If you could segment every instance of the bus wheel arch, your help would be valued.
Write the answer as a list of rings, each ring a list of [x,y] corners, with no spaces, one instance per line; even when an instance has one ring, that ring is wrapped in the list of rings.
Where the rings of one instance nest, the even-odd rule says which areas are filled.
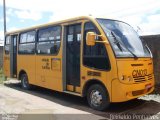
[[[85,85],[83,90],[83,94],[84,98],[86,95],[88,103],[90,107],[96,110],[98,110],[102,111],[106,109],[110,104],[110,99],[108,91],[104,84],[101,81],[97,80],[96,80],[92,79],[94,80],[89,80]]]
[[[99,80],[95,79],[90,79],[92,80],[88,80],[83,87],[82,94],[83,97],[86,97],[87,93],[86,95],[88,88],[89,90],[89,87],[95,84],[99,84],[103,86],[106,90],[108,93],[108,91],[103,83]]]
[[[19,73],[18,80],[20,80],[22,75],[25,74],[27,74],[25,70],[21,70]]]
[[[29,83],[28,77],[27,73],[23,70],[21,70],[19,74],[19,78],[21,81],[21,85],[23,89],[28,90],[32,87],[31,86]]]

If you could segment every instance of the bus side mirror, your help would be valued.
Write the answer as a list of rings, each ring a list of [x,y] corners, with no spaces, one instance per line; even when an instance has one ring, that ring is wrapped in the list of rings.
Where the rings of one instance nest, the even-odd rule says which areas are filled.
[[[93,32],[88,32],[86,38],[86,44],[89,46],[93,46],[97,43],[102,43],[109,44],[107,40],[103,41],[97,41],[95,40],[97,36],[102,38],[102,35],[98,35]]]
[[[86,44],[89,46],[94,46],[95,45],[95,41],[96,35],[94,32],[88,32],[86,38]]]

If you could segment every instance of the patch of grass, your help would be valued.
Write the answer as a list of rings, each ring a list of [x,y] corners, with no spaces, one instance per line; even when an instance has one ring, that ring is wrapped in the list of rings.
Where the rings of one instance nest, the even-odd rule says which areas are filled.
[[[4,77],[2,68],[0,68],[0,84],[4,83],[2,82],[5,81],[5,77]]]

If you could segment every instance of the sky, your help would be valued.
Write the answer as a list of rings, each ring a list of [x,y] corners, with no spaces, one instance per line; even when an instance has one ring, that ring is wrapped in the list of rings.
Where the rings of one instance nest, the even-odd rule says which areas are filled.
[[[121,20],[128,23],[141,35],[147,35],[160,34],[160,0],[6,0],[6,12],[7,28],[7,32],[10,31],[19,29],[33,26],[59,20],[66,19],[79,16],[90,15],[97,17],[111,18],[119,20]],[[3,37],[3,0],[0,0],[0,38],[2,41]]]

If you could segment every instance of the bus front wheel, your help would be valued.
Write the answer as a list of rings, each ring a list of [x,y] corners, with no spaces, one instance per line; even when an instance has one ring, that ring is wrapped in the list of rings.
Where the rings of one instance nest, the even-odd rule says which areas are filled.
[[[95,84],[91,86],[88,90],[87,95],[87,99],[90,106],[92,108],[96,110],[102,111],[104,110],[109,106],[110,102],[108,94],[106,90],[102,85],[98,84]]]
[[[21,85],[23,89],[28,90],[31,88],[30,84],[29,83],[27,74],[22,74],[21,79]]]

